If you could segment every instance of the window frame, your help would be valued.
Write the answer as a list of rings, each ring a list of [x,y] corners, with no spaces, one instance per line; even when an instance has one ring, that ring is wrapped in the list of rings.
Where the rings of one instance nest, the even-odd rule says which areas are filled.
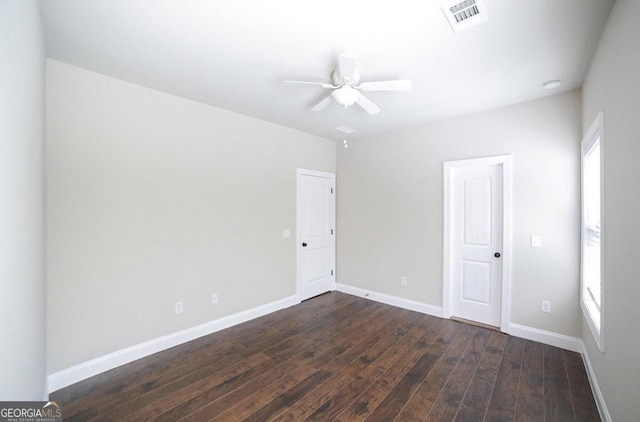
[[[587,324],[600,350],[604,353],[604,295],[605,291],[604,274],[604,240],[605,235],[604,224],[604,141],[604,122],[603,113],[600,111],[589,128],[581,143],[581,228],[580,297],[580,305]],[[599,194],[600,222],[600,275],[600,309],[588,295],[585,279],[585,269],[588,237],[587,232],[586,184],[585,169],[585,162],[588,155],[592,150],[598,144],[600,157],[599,164],[599,181],[600,185]]]

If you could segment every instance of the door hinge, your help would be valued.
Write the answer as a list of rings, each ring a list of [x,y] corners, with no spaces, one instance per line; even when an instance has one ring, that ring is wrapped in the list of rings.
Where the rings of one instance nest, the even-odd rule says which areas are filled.
[[[330,231],[331,236],[332,235],[334,234],[334,230],[332,228]]]
[[[330,193],[333,194],[334,193],[334,189],[332,188],[330,188]]]
[[[335,275],[334,274],[334,270],[331,270],[331,276]]]

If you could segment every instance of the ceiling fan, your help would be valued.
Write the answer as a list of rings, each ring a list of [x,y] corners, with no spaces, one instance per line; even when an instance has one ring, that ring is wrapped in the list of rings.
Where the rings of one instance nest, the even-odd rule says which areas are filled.
[[[313,111],[319,111],[325,108],[334,100],[339,104],[346,108],[356,103],[362,107],[365,111],[372,115],[376,114],[382,110],[369,99],[363,95],[361,91],[406,91],[411,90],[412,85],[410,80],[395,80],[364,82],[359,84],[360,78],[360,72],[355,57],[342,54],[339,58],[339,66],[332,73],[333,84],[329,83],[286,80],[285,83],[316,85],[320,86],[325,89],[332,89],[332,93],[310,109]]]

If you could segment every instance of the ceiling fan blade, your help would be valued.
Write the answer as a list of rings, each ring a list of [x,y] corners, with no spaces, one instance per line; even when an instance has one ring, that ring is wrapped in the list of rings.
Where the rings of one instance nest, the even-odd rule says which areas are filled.
[[[344,55],[339,56],[339,67],[340,75],[342,79],[348,79],[354,81],[355,74],[356,68],[356,58],[352,56]]]
[[[326,97],[312,108],[311,107],[311,111],[320,111],[324,109],[331,103],[332,99],[331,95],[330,95]]]
[[[321,88],[334,89],[338,87],[328,83],[317,82],[301,81],[285,80],[284,83],[296,84],[313,85],[317,85],[323,87]]]
[[[358,88],[364,91],[408,91],[412,89],[412,84],[410,80],[391,80],[387,81],[381,81],[365,82],[360,84]]]
[[[364,95],[360,94],[357,99],[356,102],[368,113],[372,115],[379,113],[381,109],[367,98]]]

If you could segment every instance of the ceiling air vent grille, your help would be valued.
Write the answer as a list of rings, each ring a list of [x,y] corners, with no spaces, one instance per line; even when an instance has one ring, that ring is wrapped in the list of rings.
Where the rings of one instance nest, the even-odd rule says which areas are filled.
[[[357,132],[357,130],[346,125],[343,125],[339,127],[334,128],[337,130],[347,134],[351,134]]]
[[[453,0],[455,1],[450,1],[443,5],[442,9],[450,24],[454,31],[458,32],[487,21],[488,17],[484,3],[480,0]]]

